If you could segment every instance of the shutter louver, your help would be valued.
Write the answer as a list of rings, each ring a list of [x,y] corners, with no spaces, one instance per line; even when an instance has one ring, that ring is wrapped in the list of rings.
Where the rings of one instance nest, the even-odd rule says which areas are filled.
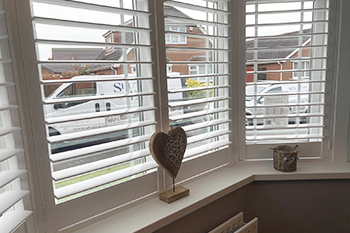
[[[228,162],[228,148],[230,144],[229,115],[229,93],[230,89],[229,80],[229,34],[230,26],[228,19],[229,13],[227,1],[164,1],[164,20],[167,72],[168,70],[168,95],[169,121],[170,127],[182,126],[186,132],[188,140],[188,144],[184,162],[193,168],[191,172],[184,175],[180,173],[178,180],[187,179],[219,166],[216,162],[201,165],[201,155],[214,158],[224,156],[220,166]],[[192,159],[195,155],[198,162],[194,165]]]
[[[155,120],[153,98],[154,94],[152,68],[154,64],[151,55],[152,46],[150,36],[151,28],[149,24],[151,13],[148,9],[148,1],[116,1],[112,3],[92,3],[64,0],[32,0],[32,19],[37,49],[42,96],[52,168],[52,178],[55,185],[55,196],[59,203],[86,195],[152,173],[157,166],[149,155],[148,142],[157,122]],[[144,193],[140,188],[140,197],[150,193]]]
[[[12,51],[10,37],[6,34],[10,34],[7,23],[7,18],[4,1],[0,1],[0,6],[1,10],[0,15],[0,29],[1,33],[0,38],[0,232],[5,233],[13,232],[17,228],[25,224],[32,212],[31,207],[27,205],[30,201],[30,197],[27,185],[28,181],[26,166],[20,162],[24,160],[24,155],[21,125],[20,124],[19,111],[16,93],[17,89],[15,83],[15,74],[14,67],[12,63]],[[28,231],[33,230],[27,224]]]
[[[325,112],[325,100],[326,90],[328,18],[329,4],[327,0],[311,1],[307,0],[291,1],[266,1],[247,1],[246,7],[246,145],[267,144],[277,145],[284,143],[322,142],[324,137],[323,132]]]

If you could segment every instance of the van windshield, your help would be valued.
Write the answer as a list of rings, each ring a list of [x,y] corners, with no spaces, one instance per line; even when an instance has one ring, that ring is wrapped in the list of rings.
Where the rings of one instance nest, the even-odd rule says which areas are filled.
[[[96,94],[96,83],[94,82],[88,82],[86,83],[74,83],[70,85],[62,91],[55,97],[58,98],[67,98],[74,97],[91,96],[95,96]]]
[[[246,97],[246,101],[250,101],[255,98],[253,97],[255,96],[247,96],[247,95],[251,95],[255,94],[255,87],[256,86],[246,86]],[[257,85],[256,88],[257,88],[257,92],[256,94],[260,94],[266,87],[265,86],[261,86]]]

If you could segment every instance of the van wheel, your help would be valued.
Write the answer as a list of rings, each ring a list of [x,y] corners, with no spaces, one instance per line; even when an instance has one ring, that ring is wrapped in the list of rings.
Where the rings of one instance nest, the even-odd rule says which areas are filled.
[[[252,126],[253,124],[253,119],[251,119],[245,118],[245,122],[246,126]],[[252,114],[246,114],[246,116],[250,116]]]
[[[309,122],[309,118],[307,117],[303,117],[301,118],[300,119],[300,124],[308,124]],[[307,110],[303,113],[307,114],[308,113],[308,109],[305,109]]]
[[[51,127],[49,127],[49,136],[51,137],[52,136],[56,136],[61,135],[61,133],[55,129]]]

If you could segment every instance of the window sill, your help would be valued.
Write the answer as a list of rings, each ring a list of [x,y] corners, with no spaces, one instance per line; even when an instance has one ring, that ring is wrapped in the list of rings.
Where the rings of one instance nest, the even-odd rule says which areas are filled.
[[[272,161],[262,161],[258,162],[239,162],[236,166],[231,166],[185,185],[184,186],[190,189],[190,196],[169,204],[162,202],[157,197],[143,203],[127,210],[85,227],[74,232],[76,233],[93,233],[97,232],[106,233],[114,233],[118,228],[118,232],[152,232],[163,227],[208,204],[248,184],[254,181],[293,180],[343,179],[350,179],[350,163],[342,163],[299,161],[297,171],[290,173],[285,173],[277,171],[272,168]]]

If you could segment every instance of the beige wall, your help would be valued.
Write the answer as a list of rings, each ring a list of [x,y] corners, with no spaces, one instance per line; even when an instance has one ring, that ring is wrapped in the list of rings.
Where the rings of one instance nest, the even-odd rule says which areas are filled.
[[[249,221],[256,216],[259,218],[259,233],[345,233],[350,232],[350,180],[322,180],[318,181],[287,181],[265,182],[255,182],[240,189],[200,209],[155,232],[158,233],[202,233],[207,232],[214,228],[218,225],[241,211],[245,214],[245,221]]]

